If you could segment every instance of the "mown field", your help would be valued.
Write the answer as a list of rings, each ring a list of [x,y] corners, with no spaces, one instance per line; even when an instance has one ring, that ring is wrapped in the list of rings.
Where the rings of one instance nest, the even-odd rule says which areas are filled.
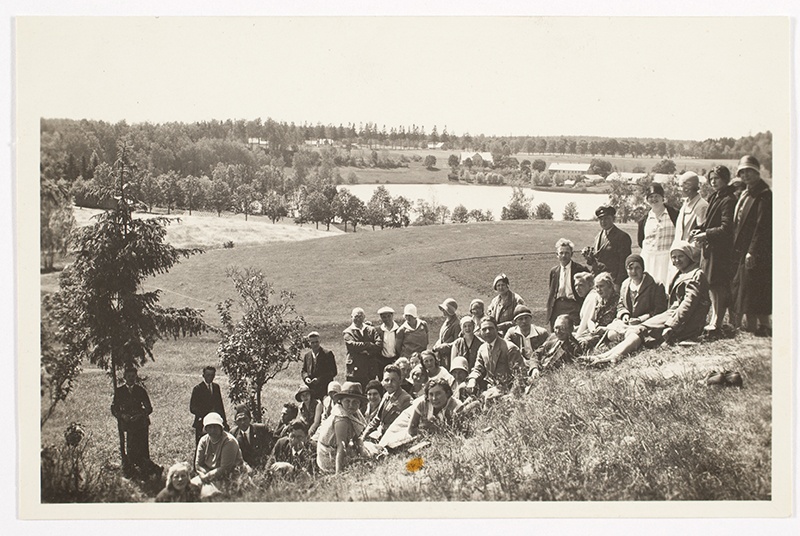
[[[397,159],[402,155],[408,156],[415,154],[423,158],[428,155],[434,155],[437,160],[436,167],[432,170],[426,169],[422,162],[409,162],[408,167],[392,169],[341,167],[338,172],[346,179],[351,172],[356,175],[360,184],[384,183],[395,184],[416,184],[447,183],[450,170],[447,164],[449,156],[453,154],[459,156],[461,151],[457,150],[447,151],[420,149],[394,150],[388,149],[390,158]],[[638,158],[611,156],[585,155],[539,154],[517,153],[514,157],[521,161],[526,159],[532,161],[536,159],[544,160],[548,165],[553,162],[590,163],[592,159],[597,158],[610,162],[615,169],[622,172],[631,172],[637,167],[643,167],[647,172],[663,159],[643,157]],[[704,169],[708,170],[716,165],[725,165],[732,169],[736,168],[737,160],[680,158],[672,158],[679,172],[687,170],[699,172]],[[368,158],[371,151],[367,149],[353,150],[356,154],[360,151],[364,158]]]
[[[586,370],[575,366],[544,378],[528,396],[503,404],[472,422],[465,434],[442,437],[422,453],[426,469],[413,474],[406,471],[404,456],[357,464],[346,476],[288,484],[258,478],[237,500],[559,500],[768,499],[770,495],[771,439],[771,354],[769,341],[740,334],[737,339],[660,351],[645,351],[609,370]],[[148,282],[146,287],[163,289],[162,304],[201,307],[212,324],[219,324],[215,304],[235,294],[225,274],[226,266],[253,267],[262,270],[278,289],[294,290],[296,306],[336,355],[343,381],[345,351],[340,332],[348,325],[351,307],[362,306],[374,322],[378,306],[391,305],[399,313],[405,303],[414,302],[435,335],[441,322],[437,304],[453,296],[463,311],[473,297],[492,298],[491,281],[501,270],[509,275],[512,287],[533,307],[535,323],[543,324],[548,271],[555,263],[553,243],[563,235],[580,246],[588,245],[599,227],[593,222],[526,221],[437,226],[340,235],[306,241],[266,243],[245,248],[215,249],[181,262],[170,273]],[[154,361],[141,371],[154,406],[150,438],[152,458],[161,465],[191,459],[194,442],[188,403],[192,386],[199,382],[202,365],[216,362],[217,335],[209,334],[201,337],[157,342]],[[82,422],[91,434],[90,462],[113,469],[118,458],[114,418],[110,415],[111,389],[109,377],[88,365],[70,399],[62,405],[41,432],[43,445],[61,442],[64,428],[72,421]],[[268,423],[276,421],[282,402],[290,400],[300,381],[298,363],[268,384],[264,392]],[[739,369],[745,377],[745,389],[717,390],[696,384],[709,369]],[[43,289],[54,288],[56,276],[42,276]],[[221,371],[217,378],[225,395],[228,383]],[[634,226],[622,226],[633,235]]]

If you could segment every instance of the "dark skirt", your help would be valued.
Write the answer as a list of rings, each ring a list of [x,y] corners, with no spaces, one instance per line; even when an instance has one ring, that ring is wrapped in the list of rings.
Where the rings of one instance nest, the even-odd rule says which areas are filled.
[[[733,281],[733,301],[736,312],[740,314],[763,315],[768,315],[772,313],[772,269],[771,262],[763,262],[758,264],[753,268],[747,270],[743,259],[739,266]]]

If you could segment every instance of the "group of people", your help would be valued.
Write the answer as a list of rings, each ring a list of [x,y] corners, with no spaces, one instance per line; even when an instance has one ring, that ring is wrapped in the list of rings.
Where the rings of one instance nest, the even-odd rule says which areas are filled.
[[[601,228],[592,245],[583,250],[586,266],[573,260],[575,245],[563,237],[555,245],[558,263],[550,272],[545,314],[550,329],[532,324],[533,313],[503,273],[492,282],[496,294],[487,307],[482,299],[471,300],[468,314],[459,318],[457,302],[450,297],[438,305],[444,319],[434,343],[414,304],[403,307],[403,324],[397,325],[392,307],[379,308],[380,325],[372,326],[362,308],[352,309],[350,325],[342,332],[346,353],[346,382],[335,381],[338,371],[334,354],[321,346],[319,332],[308,333],[308,347],[302,355],[301,384],[292,403],[286,403],[275,431],[253,421],[247,405],[236,406],[235,426],[229,430],[213,366],[203,369],[203,382],[194,388],[190,403],[197,444],[193,470],[187,465],[171,467],[160,500],[188,500],[185,489],[205,490],[209,484],[255,467],[283,474],[339,473],[356,457],[379,457],[410,442],[422,432],[453,424],[466,415],[513,392],[528,392],[541,375],[570,362],[578,362],[591,367],[613,364],[643,346],[667,345],[700,336],[716,337],[722,330],[726,311],[733,326],[771,336],[771,191],[760,176],[758,160],[748,155],[740,160],[736,176],[745,186],[738,197],[728,169],[717,165],[708,175],[714,191],[707,201],[699,195],[699,178],[691,172],[679,176],[685,199],[679,210],[665,205],[662,186],[653,183],[646,196],[650,209],[639,225],[640,254],[631,253],[632,238],[615,225],[615,208],[603,205],[595,212]],[[124,417],[130,405],[146,416],[152,411],[145,391],[135,381],[135,371],[117,391],[111,410],[128,433],[128,455],[150,460],[140,435],[131,440],[132,420]]]

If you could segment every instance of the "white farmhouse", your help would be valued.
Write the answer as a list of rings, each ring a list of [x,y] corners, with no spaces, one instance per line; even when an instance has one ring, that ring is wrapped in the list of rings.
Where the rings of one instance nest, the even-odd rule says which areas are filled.
[[[578,178],[585,174],[589,171],[590,165],[589,163],[568,163],[554,162],[549,165],[548,170],[551,174],[559,173],[566,177]]]

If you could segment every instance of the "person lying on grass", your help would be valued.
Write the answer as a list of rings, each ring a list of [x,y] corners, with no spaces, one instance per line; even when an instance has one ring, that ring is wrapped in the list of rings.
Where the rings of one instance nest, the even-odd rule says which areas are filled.
[[[710,305],[708,281],[699,266],[700,252],[696,247],[685,241],[675,241],[670,251],[671,262],[678,272],[673,278],[669,287],[669,305],[667,310],[648,319],[640,324],[629,327],[624,340],[608,351],[593,357],[588,357],[581,360],[589,365],[594,366],[617,363],[621,358],[643,346],[650,348],[663,344],[670,345],[702,334]]]
[[[274,460],[270,467],[271,472],[286,475],[301,472],[313,475],[315,460],[311,445],[308,440],[307,428],[304,422],[300,420],[296,420],[289,424],[289,436],[278,439],[272,453]]]
[[[340,393],[333,394],[335,404],[330,417],[323,422],[319,429],[319,439],[317,443],[317,464],[321,471],[327,473],[339,473],[353,460],[361,456],[363,451],[360,437],[367,424],[360,410],[361,404],[366,401],[359,382],[344,382]]]
[[[608,272],[602,272],[595,277],[594,286],[598,296],[593,309],[587,313],[591,316],[586,321],[586,331],[576,337],[584,353],[595,348],[600,343],[606,339],[607,326],[613,322],[616,317],[619,298],[613,279]],[[582,317],[582,326],[584,321]]]
[[[180,462],[175,464],[168,469],[165,488],[161,490],[155,498],[155,502],[197,502],[199,499],[199,488],[190,484],[190,479],[189,475],[190,469],[188,463],[184,462]]]
[[[554,332],[534,353],[532,357],[529,372],[529,380],[533,381],[543,372],[555,369],[566,363],[571,363],[580,353],[581,346],[572,334],[573,324],[569,315],[563,314],[557,317],[554,324]]]
[[[396,365],[388,365],[384,368],[382,384],[385,391],[375,414],[362,434],[362,440],[378,442],[389,427],[404,409],[410,406],[412,402],[411,396],[400,388],[401,371]]]
[[[440,378],[426,383],[424,396],[417,399],[397,417],[384,434],[377,446],[389,449],[396,449],[409,444],[422,431],[432,432],[444,426],[453,424],[454,417],[459,414],[462,403],[452,397],[452,391],[449,384],[446,380]]]

